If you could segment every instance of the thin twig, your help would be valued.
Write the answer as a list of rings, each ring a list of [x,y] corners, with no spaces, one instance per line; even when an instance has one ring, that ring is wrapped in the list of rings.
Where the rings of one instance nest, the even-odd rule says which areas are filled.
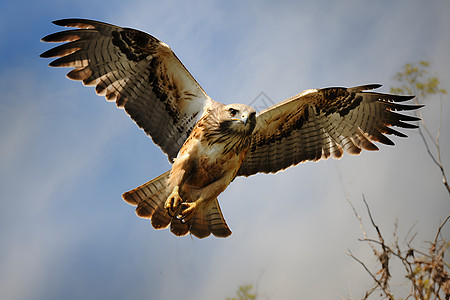
[[[399,90],[409,93],[411,95],[416,95],[415,100],[416,105],[420,105],[419,98],[425,98],[437,93],[440,95],[440,112],[436,137],[432,134],[426,123],[421,110],[415,111],[415,115],[419,117],[422,125],[417,129],[421,137],[427,152],[435,165],[439,168],[442,175],[442,181],[450,196],[450,188],[442,161],[440,147],[440,138],[442,126],[443,114],[443,104],[442,97],[446,92],[445,90],[439,89],[435,91],[431,91],[418,90],[417,84],[420,76],[421,77],[428,74],[427,68],[429,64],[422,64],[422,68],[414,68],[415,65],[406,64],[404,73],[397,73],[396,79],[401,82],[405,82]],[[434,145],[435,154],[434,155],[431,149],[430,144]],[[412,72],[408,72],[408,68],[412,68]],[[424,130],[429,139],[429,140],[425,137]]]
[[[450,215],[448,215],[441,225],[439,227],[436,235],[434,240],[434,244],[438,243],[437,242],[438,237],[443,227],[450,218]]]
[[[366,201],[364,194],[361,196],[363,197],[363,201],[367,209],[368,214],[372,224],[376,230],[378,234],[380,240],[382,244],[384,244],[384,240],[382,236],[378,226],[375,223],[371,214],[371,212],[367,202]]]
[[[441,130],[442,120],[442,107],[443,109],[442,93],[440,96],[441,104],[439,124],[437,131],[436,138],[434,138],[429,129],[424,119],[422,112],[419,110],[417,113],[421,121],[422,126],[417,129],[422,139],[428,154],[431,158],[434,163],[440,170],[443,177],[442,179],[443,183],[447,190],[450,195],[450,188],[445,172],[445,170],[442,163],[440,149],[440,142],[439,142]],[[436,150],[436,156],[432,153],[430,147],[426,138],[422,131],[422,127],[423,127],[434,146]],[[420,105],[420,104],[417,96],[415,100],[416,105]]]
[[[353,254],[348,248],[348,250],[347,254],[363,266],[364,268],[369,274],[376,283],[383,291],[388,298],[389,296],[389,299],[394,299],[393,297],[387,288],[387,287],[382,284],[376,277],[367,267],[363,262],[353,255]]]
[[[415,232],[409,240],[408,243],[406,240],[411,233],[413,229],[414,229],[418,222],[417,220],[410,228],[405,236],[404,240],[408,245],[414,240],[417,235],[417,232]]]
[[[378,285],[374,285],[369,291],[367,291],[363,299],[363,300],[368,299],[369,296],[376,290],[377,286]]]
[[[376,251],[375,253],[379,260],[381,264],[381,268],[383,284],[385,286],[387,286],[389,281],[390,276],[389,263],[389,247],[387,247],[378,226],[375,223],[371,214],[370,209],[365,199],[364,193],[363,195],[363,202],[365,203],[369,217],[373,226],[376,230],[377,231],[380,242],[382,249],[382,251],[379,255]]]

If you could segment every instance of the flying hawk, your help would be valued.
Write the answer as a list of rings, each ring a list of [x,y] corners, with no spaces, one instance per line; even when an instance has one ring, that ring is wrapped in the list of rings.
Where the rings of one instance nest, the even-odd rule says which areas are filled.
[[[40,54],[45,58],[60,57],[50,63],[52,67],[73,67],[66,77],[82,81],[84,85],[94,86],[97,94],[105,96],[108,101],[115,101],[153,140],[167,155],[172,165],[171,170],[123,195],[125,201],[137,207],[136,212],[139,217],[151,219],[151,223],[155,229],[168,228],[178,237],[190,233],[200,239],[212,234],[218,237],[226,237],[232,234],[223,217],[217,198],[237,176],[249,176],[259,172],[274,173],[302,162],[341,157],[345,151],[356,156],[362,149],[379,150],[373,141],[393,145],[392,141],[384,135],[407,136],[389,127],[418,128],[404,121],[418,121],[416,117],[401,114],[394,112],[418,109],[418,105],[399,104],[414,97],[376,93],[367,91],[381,86],[376,84],[348,88],[338,87],[307,90],[258,113],[252,107],[242,104],[225,105],[211,99],[184,66],[167,44],[144,32],[91,20],[79,19],[66,19],[52,22],[57,25],[78,28],[48,35],[41,40],[47,42],[67,42]]]

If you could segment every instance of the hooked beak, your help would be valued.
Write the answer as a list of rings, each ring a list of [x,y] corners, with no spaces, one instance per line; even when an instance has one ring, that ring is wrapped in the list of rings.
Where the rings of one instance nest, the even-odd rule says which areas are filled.
[[[245,113],[242,113],[240,117],[233,118],[232,120],[235,121],[239,121],[244,123],[244,125],[246,125],[248,121],[249,117],[249,114],[244,112]]]
[[[248,113],[244,113],[241,115],[241,119],[244,124],[245,125],[246,125],[249,117]]]

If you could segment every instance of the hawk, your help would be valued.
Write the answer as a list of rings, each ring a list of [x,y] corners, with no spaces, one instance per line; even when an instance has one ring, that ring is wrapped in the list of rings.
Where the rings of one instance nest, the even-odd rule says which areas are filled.
[[[390,127],[417,128],[414,124],[406,123],[419,118],[395,112],[418,109],[420,105],[406,105],[401,103],[414,97],[378,93],[370,91],[381,86],[373,84],[349,88],[339,87],[307,90],[258,113],[252,107],[242,104],[226,105],[211,99],[184,66],[168,45],[153,36],[137,30],[86,19],[65,19],[52,22],[57,25],[77,28],[51,34],[43,38],[43,42],[64,42],[40,55],[45,58],[58,57],[48,65],[55,67],[73,67],[66,77],[82,81],[84,85],[95,86],[95,91],[124,110],[167,155],[172,165],[171,169],[158,177],[134,189],[123,194],[123,200],[134,206],[139,217],[151,219],[152,226],[157,229],[170,227],[171,232],[180,237],[189,233],[199,238],[210,236],[227,237],[231,232],[222,214],[217,198],[237,176],[249,176],[260,172],[274,173],[302,162],[341,157],[345,151],[356,156],[363,150],[379,150],[374,141],[390,145],[394,143],[385,135],[407,136]]]

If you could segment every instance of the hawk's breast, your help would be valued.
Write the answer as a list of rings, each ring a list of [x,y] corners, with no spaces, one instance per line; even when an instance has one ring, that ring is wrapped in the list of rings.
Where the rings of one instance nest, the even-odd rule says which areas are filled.
[[[188,140],[181,150],[182,154],[187,153],[189,156],[189,160],[193,167],[191,173],[187,177],[186,184],[194,188],[202,188],[218,180],[224,180],[225,187],[233,180],[244,159],[248,149],[242,149],[238,152],[233,149],[230,151],[226,151],[227,147],[227,142],[221,142],[211,143],[202,135],[193,134]]]

